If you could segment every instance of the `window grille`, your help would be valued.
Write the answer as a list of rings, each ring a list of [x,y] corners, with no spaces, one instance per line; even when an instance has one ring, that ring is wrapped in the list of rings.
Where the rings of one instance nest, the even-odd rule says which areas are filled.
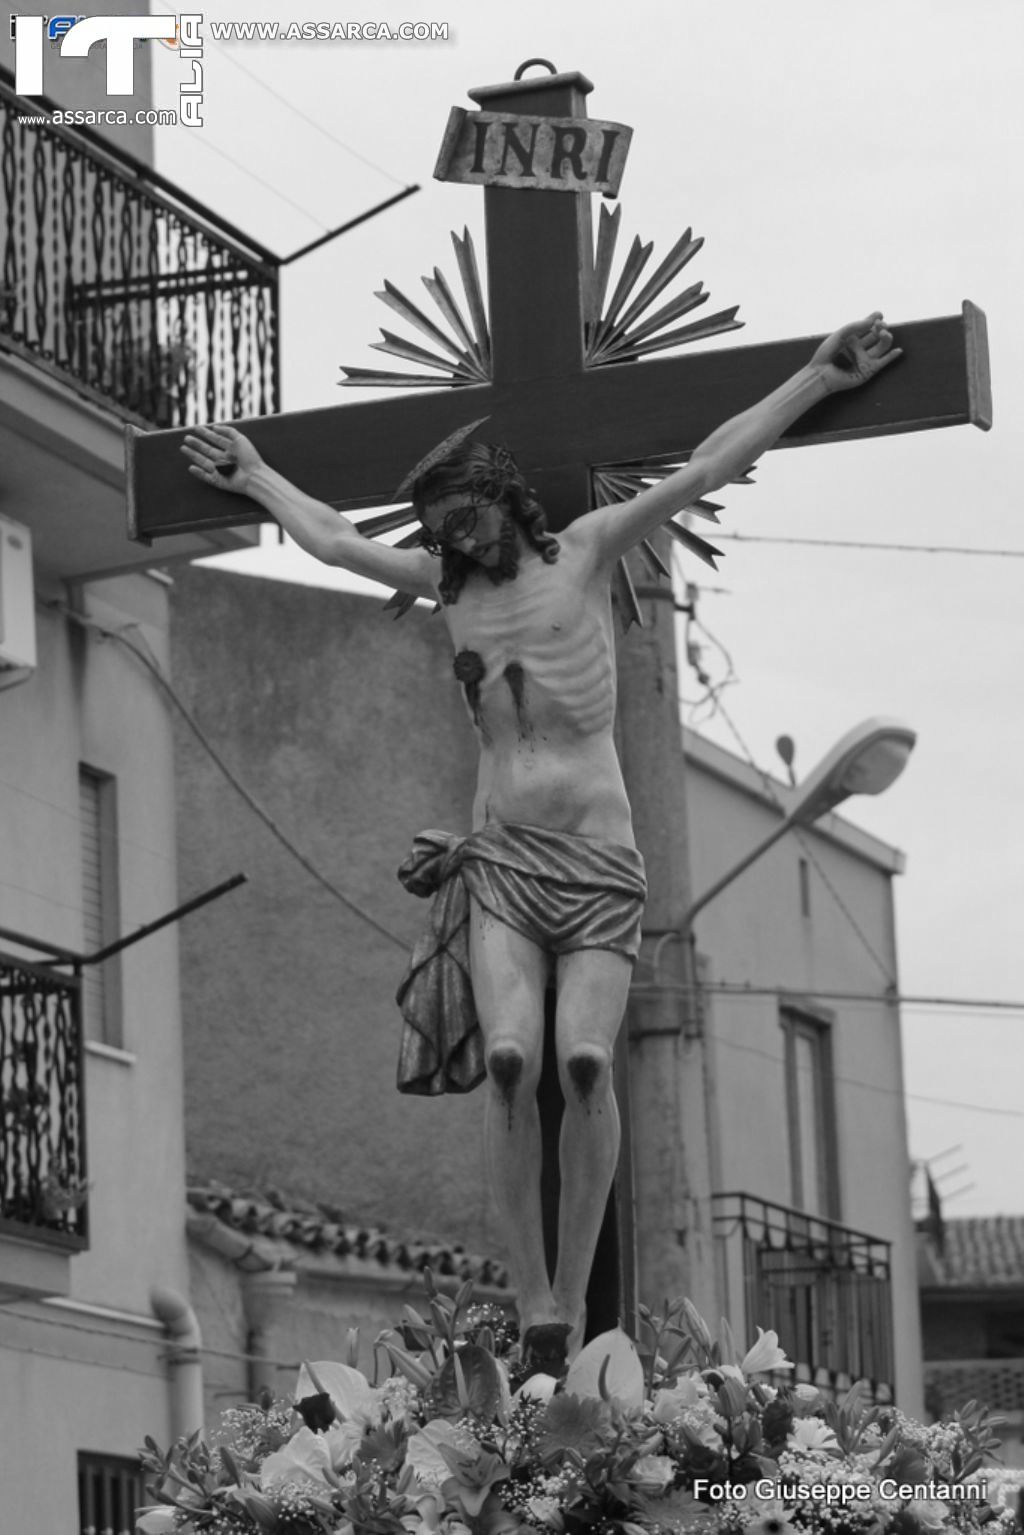
[[[93,954],[120,936],[116,799],[116,780],[82,764],[79,769],[79,803],[82,877],[81,893],[84,954]],[[120,985],[120,963],[117,955],[101,964],[86,966],[83,971],[83,1006],[86,1037],[112,1045],[122,1044]]]
[[[134,1535],[137,1510],[148,1503],[142,1472],[137,1459],[87,1452],[80,1452],[78,1458],[79,1515],[80,1535]]]

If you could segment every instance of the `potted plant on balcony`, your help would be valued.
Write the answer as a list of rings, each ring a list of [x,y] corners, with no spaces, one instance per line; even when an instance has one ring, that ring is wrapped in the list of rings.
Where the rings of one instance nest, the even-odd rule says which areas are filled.
[[[180,330],[166,340],[152,336],[138,336],[128,343],[118,342],[113,349],[111,381],[107,392],[158,428],[166,428],[183,424],[187,418],[187,407],[197,374],[197,356],[195,347]]]

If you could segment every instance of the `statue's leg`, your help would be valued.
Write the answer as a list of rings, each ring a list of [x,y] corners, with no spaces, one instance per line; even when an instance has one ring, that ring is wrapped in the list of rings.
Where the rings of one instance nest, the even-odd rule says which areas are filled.
[[[516,1286],[521,1329],[556,1319],[544,1250],[540,1189],[541,1133],[536,1093],[542,1065],[544,1026],[544,1000],[549,964],[548,956],[528,939],[484,912],[475,902],[471,903],[470,934],[470,963],[475,1004],[484,1039],[488,1076],[485,1086],[485,1145],[490,1188],[498,1212]]]
[[[620,1125],[613,1083],[613,1057],[615,1041],[626,1007],[632,968],[625,956],[605,950],[580,950],[558,958],[556,1042],[560,1080],[565,1103],[560,1145],[561,1185],[557,1268],[552,1289],[558,1314],[573,1323],[570,1354],[581,1346],[585,1321],[585,1295],[595,1251],[618,1160]]]

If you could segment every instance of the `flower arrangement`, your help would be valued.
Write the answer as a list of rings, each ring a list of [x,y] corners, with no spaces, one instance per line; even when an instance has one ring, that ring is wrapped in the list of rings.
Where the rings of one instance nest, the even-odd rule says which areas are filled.
[[[498,1308],[472,1306],[469,1284],[451,1300],[426,1275],[429,1317],[407,1307],[401,1328],[382,1334],[373,1348],[379,1378],[372,1382],[354,1366],[359,1338],[349,1334],[347,1363],[306,1364],[299,1373],[294,1400],[265,1400],[226,1411],[208,1438],[196,1434],[164,1453],[148,1438],[142,1456],[156,1503],[138,1518],[141,1535],[645,1535],[807,1535],[975,1535],[1019,1535],[1020,1474],[985,1471],[997,1446],[992,1417],[972,1403],[950,1421],[927,1427],[870,1400],[862,1384],[835,1403],[810,1386],[769,1384],[793,1368],[770,1331],[740,1355],[726,1324],[718,1342],[688,1300],[672,1304],[661,1319],[643,1310],[640,1346],[614,1330],[584,1346],[562,1380],[526,1372],[513,1329]]]

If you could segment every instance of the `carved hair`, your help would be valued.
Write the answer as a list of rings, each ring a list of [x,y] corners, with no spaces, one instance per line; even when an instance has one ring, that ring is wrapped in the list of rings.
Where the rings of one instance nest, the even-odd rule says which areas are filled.
[[[499,560],[494,568],[485,566],[456,549],[441,544],[442,578],[439,587],[442,603],[449,605],[455,603],[470,572],[482,569],[493,583],[514,579],[518,570],[518,528],[531,547],[538,551],[546,562],[553,563],[559,556],[559,541],[548,531],[545,513],[533,491],[528,487],[508,448],[484,443],[470,443],[458,449],[416,481],[411,491],[414,509],[421,520],[430,502],[453,493],[466,493],[473,502],[498,505],[505,513],[499,540]]]

